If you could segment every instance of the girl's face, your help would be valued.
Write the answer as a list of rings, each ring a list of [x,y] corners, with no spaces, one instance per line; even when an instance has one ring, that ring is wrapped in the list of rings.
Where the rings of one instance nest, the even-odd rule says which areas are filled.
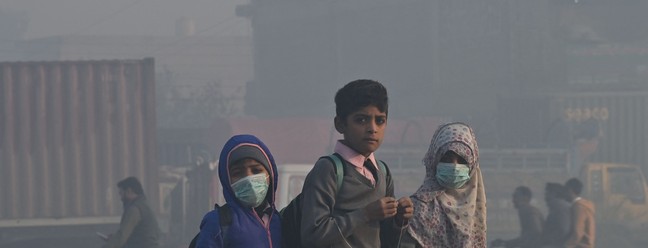
[[[444,163],[460,164],[464,164],[467,165],[467,161],[465,159],[454,152],[452,151],[447,151],[441,158],[439,162]]]
[[[268,179],[269,184],[269,173],[262,164],[255,160],[249,158],[245,158],[232,164],[229,169],[231,183],[234,183],[245,177],[257,174],[265,174]]]

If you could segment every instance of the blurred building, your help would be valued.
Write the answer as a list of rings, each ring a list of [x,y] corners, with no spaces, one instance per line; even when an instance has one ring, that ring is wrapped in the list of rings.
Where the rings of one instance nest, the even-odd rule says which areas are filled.
[[[567,60],[568,76],[567,81],[571,88],[602,91],[617,90],[648,90],[648,25],[648,15],[644,15],[648,9],[648,2],[644,1],[628,0],[617,1],[590,0],[581,1],[577,4],[563,4],[560,14],[562,38],[567,42]]]
[[[331,114],[334,91],[345,83],[358,78],[372,78],[386,83],[393,100],[391,106],[394,114],[407,116],[426,115],[450,115],[475,116],[496,110],[496,95],[518,92],[522,90],[543,90],[564,83],[561,62],[562,46],[554,37],[559,15],[558,7],[551,0],[535,1],[498,0],[494,1],[463,0],[459,1],[434,1],[410,0],[395,2],[383,0],[377,1],[362,0],[349,2],[329,1],[256,1],[238,8],[238,15],[249,17],[252,22],[255,54],[255,79],[249,83],[246,110],[253,114],[268,115]],[[279,96],[270,98],[266,95]]]
[[[247,36],[203,36],[195,34],[193,22],[189,19],[179,19],[176,24],[176,36],[121,36],[75,35],[59,36],[30,40],[18,44],[17,49],[20,54],[19,60],[29,61],[58,60],[87,60],[134,59],[154,56],[156,64],[156,82],[158,97],[158,126],[175,128],[182,127],[208,127],[211,123],[212,119],[222,115],[242,115],[244,106],[245,84],[253,78],[253,63],[251,38]],[[207,107],[217,105],[220,107]]]
[[[571,137],[568,129],[579,123],[560,125],[564,111],[599,112],[603,109],[616,109],[639,116],[641,108],[634,108],[627,96],[612,91],[648,91],[648,31],[648,2],[633,0],[612,1],[596,0],[497,0],[491,1],[469,0],[407,0],[396,3],[384,0],[359,0],[355,1],[255,1],[238,7],[237,14],[251,19],[254,43],[254,80],[248,83],[246,98],[246,112],[253,115],[266,116],[332,115],[334,111],[333,95],[344,83],[360,78],[371,78],[385,83],[390,93],[390,115],[399,117],[440,116],[469,121],[480,133],[480,141],[491,146],[544,146],[550,143],[570,147]],[[575,107],[575,93],[595,92],[596,97],[626,99],[629,103],[615,104],[609,100],[593,100],[591,105]],[[632,96],[632,101],[642,102],[643,93],[637,93],[639,100]],[[623,118],[624,112],[615,112],[614,118]],[[610,160],[625,156],[617,152]],[[610,130],[615,126],[603,123]],[[559,104],[546,99],[557,99]],[[615,139],[611,143],[623,142]]]
[[[19,58],[20,54],[16,50],[16,44],[22,41],[27,30],[28,20],[27,13],[0,9],[0,61],[10,61]]]

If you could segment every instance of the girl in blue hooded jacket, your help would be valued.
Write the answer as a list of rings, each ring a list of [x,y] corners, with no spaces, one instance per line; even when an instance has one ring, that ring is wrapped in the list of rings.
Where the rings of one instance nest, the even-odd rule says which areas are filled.
[[[275,206],[275,194],[278,180],[276,164],[268,148],[263,142],[253,135],[235,135],[228,140],[221,151],[218,169],[219,177],[227,204],[219,208],[229,208],[231,215],[231,221],[225,232],[221,226],[222,209],[213,210],[205,215],[200,225],[200,231],[196,245],[199,248],[234,247],[248,248],[253,247],[265,247],[276,248],[281,247],[281,221]]]

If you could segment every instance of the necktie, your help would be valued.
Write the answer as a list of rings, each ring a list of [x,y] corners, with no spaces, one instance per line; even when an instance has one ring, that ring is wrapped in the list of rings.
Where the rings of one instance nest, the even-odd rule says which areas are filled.
[[[364,167],[368,169],[372,174],[375,182],[376,180],[377,182],[378,178],[376,169],[374,165],[371,161],[370,159],[366,159],[363,165],[364,165]]]

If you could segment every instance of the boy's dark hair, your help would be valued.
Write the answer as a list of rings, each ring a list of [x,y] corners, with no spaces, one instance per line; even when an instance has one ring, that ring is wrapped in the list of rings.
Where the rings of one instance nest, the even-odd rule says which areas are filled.
[[[388,111],[388,100],[386,88],[380,83],[376,81],[367,79],[359,79],[346,84],[345,86],[338,90],[335,96],[336,112],[336,117],[344,119],[351,113],[361,108],[372,105],[377,107],[379,111],[383,112],[387,115]]]
[[[138,195],[142,195],[144,194],[142,185],[136,177],[128,177],[118,182],[117,187],[123,190],[131,189],[132,191]]]
[[[570,190],[577,195],[580,195],[582,191],[583,185],[581,181],[579,179],[575,178],[570,178],[572,179],[567,180],[565,184],[565,187]]]
[[[565,187],[562,185],[558,183],[546,183],[545,190],[547,192],[553,193],[557,196],[561,197],[564,195]]]
[[[529,187],[524,186],[520,186],[515,189],[514,194],[516,194],[520,196],[527,197],[525,198],[531,199],[532,197],[532,192]]]

